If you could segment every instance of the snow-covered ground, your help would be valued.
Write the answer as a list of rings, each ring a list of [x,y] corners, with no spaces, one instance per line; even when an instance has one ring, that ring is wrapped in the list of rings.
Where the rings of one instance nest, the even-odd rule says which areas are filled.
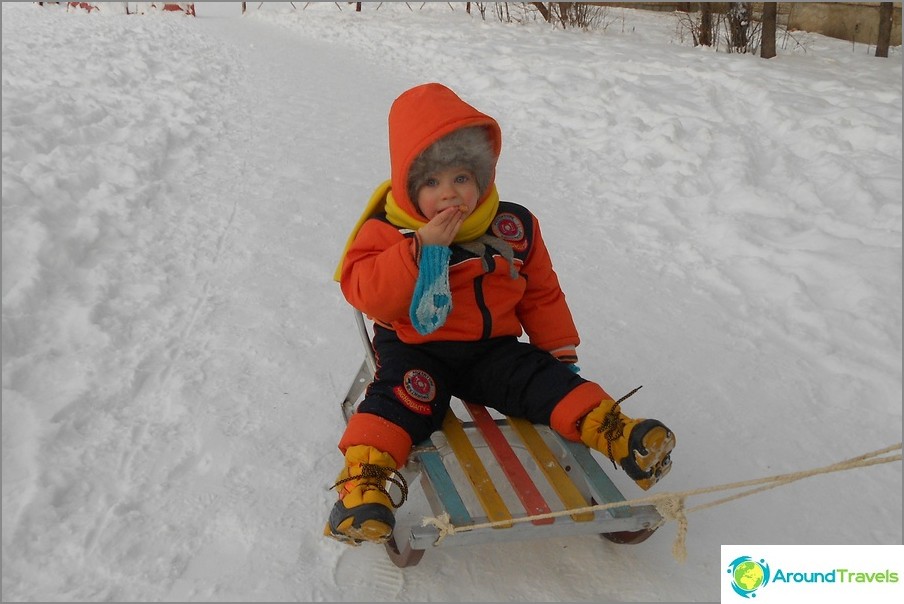
[[[604,32],[554,31],[542,24],[506,25],[446,5],[367,4],[360,14],[341,4],[270,3],[239,18],[81,14],[5,1],[2,6],[2,552],[2,598],[8,600],[479,601],[716,601],[721,593],[720,544],[901,544],[901,462],[820,476],[689,515],[686,563],[673,559],[674,522],[640,545],[622,547],[592,536],[429,550],[417,567],[393,567],[380,546],[349,548],[320,535],[335,493],[327,490],[341,467],[339,405],[363,354],[352,316],[331,276],[346,236],[374,186],[389,175],[385,117],[395,96],[425,81],[441,81],[501,122],[504,139],[497,185],[503,198],[529,205],[539,217],[582,336],[581,367],[614,395],[644,385],[625,405],[629,414],[662,418],[679,436],[672,473],[655,491],[682,491],[823,466],[900,442],[902,415],[902,64],[900,46],[882,60],[865,47],[802,32],[771,61],[687,46],[674,16],[610,8]],[[643,495],[620,472],[612,477],[628,498]]]

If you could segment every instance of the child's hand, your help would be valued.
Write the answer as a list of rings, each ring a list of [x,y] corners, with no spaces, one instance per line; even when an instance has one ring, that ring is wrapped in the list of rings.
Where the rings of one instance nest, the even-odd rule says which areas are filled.
[[[417,231],[419,237],[422,245],[432,245],[449,246],[453,241],[465,219],[466,215],[459,206],[455,206],[444,209],[437,214],[424,226]]]

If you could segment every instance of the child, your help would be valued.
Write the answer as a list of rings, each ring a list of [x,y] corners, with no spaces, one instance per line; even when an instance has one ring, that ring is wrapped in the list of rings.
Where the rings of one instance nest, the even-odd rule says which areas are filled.
[[[378,187],[353,231],[335,276],[348,302],[375,321],[373,345],[377,361],[376,374],[338,444],[346,460],[335,486],[339,493],[324,534],[351,544],[386,541],[395,526],[393,507],[385,482],[405,484],[397,470],[405,465],[411,447],[440,428],[452,396],[551,427],[566,438],[603,452],[645,490],[669,472],[675,437],[659,420],[629,418],[600,386],[579,376],[576,369],[578,334],[541,235],[537,218],[522,206],[500,200],[494,184],[495,168],[501,147],[501,132],[496,120],[472,108],[446,87],[432,82],[408,90],[394,101],[389,114],[391,179]],[[523,328],[531,343],[519,341]]]

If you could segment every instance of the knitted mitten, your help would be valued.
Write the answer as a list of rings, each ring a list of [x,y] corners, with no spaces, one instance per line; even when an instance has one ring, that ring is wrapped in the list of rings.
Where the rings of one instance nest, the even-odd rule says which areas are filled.
[[[423,336],[433,332],[443,325],[452,307],[448,270],[451,251],[449,247],[436,245],[425,245],[420,249],[419,272],[411,305],[409,311],[410,318],[415,329]]]

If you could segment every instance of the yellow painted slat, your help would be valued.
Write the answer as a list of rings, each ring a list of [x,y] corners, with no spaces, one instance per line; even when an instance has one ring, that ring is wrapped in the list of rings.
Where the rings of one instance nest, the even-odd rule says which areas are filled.
[[[449,412],[444,419],[443,430],[447,440],[473,488],[475,493],[489,520],[493,522],[511,520],[512,516],[504,502],[470,440],[468,438],[460,421],[453,413]],[[507,528],[513,525],[510,523],[506,525],[501,525],[496,528]]]
[[[533,425],[528,421],[520,418],[506,417],[507,421],[518,434],[525,444],[538,466],[543,472],[548,482],[553,488],[564,505],[568,509],[588,507],[590,503],[586,500],[578,488],[572,481],[551,450]],[[591,521],[594,517],[593,511],[570,515],[576,522]]]

